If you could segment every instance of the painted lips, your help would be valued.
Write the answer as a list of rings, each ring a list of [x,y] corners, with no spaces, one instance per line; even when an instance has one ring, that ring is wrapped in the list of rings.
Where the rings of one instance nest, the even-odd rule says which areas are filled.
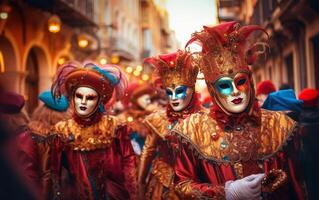
[[[173,103],[171,104],[175,107],[179,105],[179,103]]]
[[[84,106],[80,106],[80,110],[85,111],[87,108]]]
[[[237,98],[231,101],[235,104],[240,104],[242,102],[243,98]]]

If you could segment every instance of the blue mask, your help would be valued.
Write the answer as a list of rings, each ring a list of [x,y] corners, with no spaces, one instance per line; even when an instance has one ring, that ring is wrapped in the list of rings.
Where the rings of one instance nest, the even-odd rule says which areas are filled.
[[[215,84],[215,87],[218,91],[220,94],[227,96],[230,95],[233,91],[234,90],[233,86],[233,82],[234,82],[232,78],[228,77],[224,77],[220,78]]]
[[[181,99],[185,99],[187,95],[187,89],[188,87],[184,85],[180,85],[182,86],[176,86],[174,90],[170,88],[166,88],[166,93],[167,97],[171,100]]]

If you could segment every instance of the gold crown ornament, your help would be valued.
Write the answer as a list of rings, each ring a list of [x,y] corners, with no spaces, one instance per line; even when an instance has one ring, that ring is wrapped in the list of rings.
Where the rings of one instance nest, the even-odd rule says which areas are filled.
[[[160,55],[155,57],[152,57],[145,59],[144,63],[148,63],[153,65],[156,69],[156,71],[164,87],[175,87],[178,85],[183,85],[194,88],[199,70],[199,63],[197,58],[189,52],[180,50],[177,51],[173,53]]]

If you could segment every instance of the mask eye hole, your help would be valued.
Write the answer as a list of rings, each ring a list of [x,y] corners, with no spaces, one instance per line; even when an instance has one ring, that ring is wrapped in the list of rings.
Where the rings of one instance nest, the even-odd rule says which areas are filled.
[[[246,79],[245,78],[241,78],[243,79],[240,79],[237,83],[238,86],[242,85],[246,83]]]
[[[175,91],[176,94],[180,94],[184,92],[183,88],[177,88]]]
[[[87,100],[93,100],[97,97],[95,96],[91,95],[87,97]]]
[[[168,96],[172,96],[173,94],[171,90],[166,90],[166,95]]]
[[[76,95],[76,98],[78,98],[82,99],[83,97],[83,95],[79,93],[76,93],[75,97]]]
[[[219,88],[224,89],[229,89],[230,87],[230,85],[226,83],[222,83],[218,85]]]

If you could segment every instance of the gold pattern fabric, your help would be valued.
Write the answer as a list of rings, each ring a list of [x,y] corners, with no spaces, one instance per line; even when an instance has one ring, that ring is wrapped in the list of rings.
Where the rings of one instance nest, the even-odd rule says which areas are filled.
[[[153,113],[146,117],[145,122],[148,127],[155,133],[160,137],[165,140],[165,136],[169,133],[168,125],[169,127],[170,123],[167,118],[166,115],[166,111],[164,110],[163,110]]]
[[[223,186],[217,186],[213,187],[213,193],[214,193],[213,197],[209,196],[205,194],[201,191],[192,187],[192,185],[193,181],[189,179],[189,180],[182,181],[178,183],[175,187],[175,189],[179,196],[184,200],[198,200],[202,199],[221,200],[225,200],[225,190]],[[206,189],[207,189],[212,187],[210,184],[206,184]]]
[[[156,57],[151,57],[145,61],[155,65],[156,69],[157,67],[158,74],[165,88],[166,87],[175,87],[179,85],[184,85],[193,88],[195,85],[196,80],[199,70],[199,61],[198,57],[193,56],[190,52],[179,50],[175,53],[164,55],[160,55]]]
[[[104,148],[110,145],[114,139],[115,135],[116,128],[118,124],[116,118],[111,116],[104,115],[99,122],[90,126],[83,126],[77,123],[72,119],[60,122],[56,124],[54,129],[57,134],[61,137],[63,141],[65,141],[75,150],[86,151]]]
[[[168,188],[170,187],[170,186],[173,182],[172,177],[173,179],[174,172],[173,167],[166,163],[167,162],[162,161],[159,159],[155,159],[153,162],[152,168],[153,168],[151,172],[157,179],[161,184]]]
[[[146,177],[148,173],[148,168],[152,162],[152,167],[148,182],[147,181],[146,195],[146,199],[178,199],[178,196],[175,194],[173,182],[174,174],[174,170],[172,166],[164,161],[159,157],[153,160],[154,157],[161,140],[165,140],[165,136],[169,133],[168,131],[168,127],[170,124],[166,116],[166,112],[163,110],[152,114],[146,117],[145,122],[146,125],[151,131],[149,135],[147,135],[140,161],[139,173],[138,176],[139,184],[145,184]]]
[[[282,112],[270,111],[261,109],[261,126],[249,122],[242,125],[235,126],[233,129],[227,130],[223,130],[218,126],[216,121],[208,113],[197,113],[193,114],[175,127],[172,131],[177,133],[178,137],[181,137],[182,141],[186,142],[191,144],[199,155],[202,158],[219,162],[229,162],[233,163],[242,161],[255,160],[262,160],[270,157],[282,148],[292,134],[296,123]]]

